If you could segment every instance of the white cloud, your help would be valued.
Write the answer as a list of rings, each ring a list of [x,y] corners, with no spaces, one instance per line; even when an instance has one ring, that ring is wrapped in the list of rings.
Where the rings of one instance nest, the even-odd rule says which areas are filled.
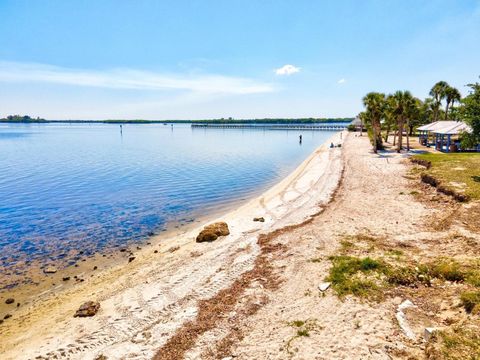
[[[299,72],[301,68],[297,67],[293,65],[287,64],[275,70],[275,73],[278,75],[291,75]]]
[[[211,74],[194,75],[190,74],[170,74],[129,69],[111,69],[102,71],[98,70],[72,69],[41,64],[29,63],[0,62],[0,82],[35,82],[52,83],[76,86],[97,87],[115,89],[164,90],[179,90],[209,94],[248,94],[272,92],[275,88],[270,84],[256,81],[251,79]]]
[[[346,81],[343,77],[342,79],[338,80],[337,84],[338,82],[338,84],[342,84],[346,83]]]

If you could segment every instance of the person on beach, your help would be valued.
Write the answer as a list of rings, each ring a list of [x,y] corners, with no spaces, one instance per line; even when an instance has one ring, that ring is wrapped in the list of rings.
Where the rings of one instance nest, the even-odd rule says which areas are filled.
[[[334,148],[334,146],[333,141],[330,145],[330,148]]]

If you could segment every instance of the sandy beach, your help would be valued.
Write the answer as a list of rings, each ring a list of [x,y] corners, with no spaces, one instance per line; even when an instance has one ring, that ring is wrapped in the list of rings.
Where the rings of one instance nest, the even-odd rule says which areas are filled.
[[[339,181],[343,167],[341,148],[330,149],[325,145],[318,149],[291,174],[264,194],[238,209],[217,219],[228,223],[231,234],[214,242],[197,244],[194,240],[201,228],[195,228],[180,236],[162,241],[156,248],[149,247],[135,253],[135,260],[130,263],[118,265],[94,275],[83,282],[60,292],[45,293],[41,299],[23,307],[14,313],[14,317],[1,325],[2,340],[0,350],[4,359],[53,358],[93,359],[102,354],[110,358],[151,358],[180,325],[196,317],[196,303],[200,300],[210,298],[220,290],[226,288],[243,273],[252,268],[260,250],[256,242],[259,234],[302,222],[327,204]],[[75,311],[82,302],[92,299],[100,301],[102,310],[93,318],[72,318]],[[265,217],[265,222],[253,222],[253,217]],[[331,140],[336,143],[342,143],[338,133]]]

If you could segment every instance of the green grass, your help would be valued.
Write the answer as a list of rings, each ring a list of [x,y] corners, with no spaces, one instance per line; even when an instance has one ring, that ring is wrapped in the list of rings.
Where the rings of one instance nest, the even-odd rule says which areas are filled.
[[[350,294],[364,298],[375,297],[378,293],[378,287],[375,281],[368,275],[377,275],[382,273],[386,265],[382,262],[369,257],[361,258],[346,256],[335,256],[330,258],[333,264],[330,270],[329,276],[325,279],[333,284],[332,286],[340,297],[343,297]]]
[[[415,267],[411,266],[395,267],[388,268],[386,272],[387,282],[392,285],[401,286],[413,286],[418,283],[422,283],[426,285],[430,285],[431,278],[428,267],[420,265]]]
[[[423,171],[441,181],[442,185],[459,193],[463,193],[471,199],[480,199],[480,153],[452,153],[448,154],[428,153],[414,156],[415,158],[430,161],[432,165],[430,169]],[[462,188],[451,183],[464,184]]]
[[[305,325],[305,321],[301,320],[295,320],[289,323],[289,325],[293,327],[303,327],[301,326]]]
[[[340,242],[341,248],[341,252],[344,253],[345,253],[351,250],[355,247],[354,243],[345,239],[342,239]]]
[[[455,282],[459,282],[464,281],[467,275],[466,271],[463,269],[461,267],[456,261],[448,259],[442,259],[434,265],[431,271],[431,276],[449,281]]]
[[[310,335],[307,329],[301,329],[297,331],[297,336],[302,337],[309,337]]]
[[[480,334],[477,329],[460,327],[456,327],[450,330],[438,332],[427,346],[426,350],[426,354],[429,359],[448,360],[476,360],[480,359]]]
[[[377,300],[381,299],[381,291],[391,286],[404,286],[415,287],[421,284],[430,287],[432,279],[470,284],[474,286],[480,287],[480,272],[472,269],[471,265],[461,264],[451,258],[440,258],[428,263],[404,264],[392,265],[383,260],[373,259],[369,257],[362,258],[351,256],[341,255],[330,257],[332,266],[326,280],[332,283],[333,288],[339,297],[350,295]]]
[[[462,305],[465,309],[467,313],[472,313],[476,314],[480,313],[480,291],[473,291],[471,292],[466,292],[462,293],[460,298]]]
[[[395,249],[390,250],[386,251],[386,253],[387,255],[394,256],[398,257],[403,255],[405,253],[401,250]]]
[[[286,345],[286,349],[289,354],[292,354],[299,349],[292,349],[293,342],[297,339],[303,337],[310,337],[311,332],[317,333],[323,328],[317,324],[317,319],[308,319],[304,321],[302,320],[295,320],[288,323],[287,324],[292,327],[297,329],[294,335],[287,341]]]
[[[466,282],[474,286],[479,287],[480,287],[480,271],[473,271],[469,273],[466,278]]]

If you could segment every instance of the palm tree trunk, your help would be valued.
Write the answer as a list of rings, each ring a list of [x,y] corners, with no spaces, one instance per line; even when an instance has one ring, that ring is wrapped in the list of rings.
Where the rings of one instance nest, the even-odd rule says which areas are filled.
[[[388,138],[390,130],[390,125],[387,126],[387,127],[384,141],[387,142],[388,142]]]
[[[379,150],[383,149],[383,144],[382,140],[381,127],[380,119],[377,119],[374,124],[376,136],[376,149]]]
[[[400,153],[402,149],[403,131],[404,126],[404,122],[402,118],[399,122],[398,130],[399,132],[398,137],[397,152]]]
[[[393,145],[394,147],[396,145],[397,131],[398,130],[394,130],[394,134]]]
[[[409,134],[409,133],[407,130],[406,134],[407,150],[408,151],[410,151]],[[407,120],[407,128],[409,128],[410,127],[409,120]]]
[[[454,107],[455,99],[452,99],[449,109],[450,110],[452,110]],[[453,120],[455,120],[454,118]]]
[[[445,120],[448,120],[448,114],[450,101],[449,103],[448,99],[446,103],[445,114]]]
[[[434,122],[438,121],[438,116],[440,105],[440,103],[437,95],[435,98],[434,116]]]

